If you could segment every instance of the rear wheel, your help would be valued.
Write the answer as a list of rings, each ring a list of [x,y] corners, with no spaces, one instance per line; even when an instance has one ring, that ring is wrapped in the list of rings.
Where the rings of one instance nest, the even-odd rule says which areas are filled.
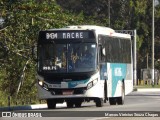
[[[116,105],[116,98],[111,97],[110,99],[109,97],[109,101],[110,105]]]
[[[124,99],[122,97],[118,97],[117,100],[117,104],[119,105],[123,105],[124,103]]]
[[[55,109],[56,107],[56,102],[52,99],[48,99],[47,102],[48,109]]]

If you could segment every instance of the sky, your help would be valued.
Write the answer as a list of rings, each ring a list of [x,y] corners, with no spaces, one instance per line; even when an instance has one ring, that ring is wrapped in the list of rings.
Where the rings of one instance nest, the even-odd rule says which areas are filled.
[[[159,1],[157,0],[155,0],[155,6],[159,4]]]

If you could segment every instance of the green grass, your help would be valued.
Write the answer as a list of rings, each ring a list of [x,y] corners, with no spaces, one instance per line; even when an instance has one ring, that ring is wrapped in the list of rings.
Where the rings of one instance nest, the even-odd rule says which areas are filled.
[[[151,85],[152,82],[150,80],[146,81],[142,80],[138,80],[138,85],[133,87],[136,88],[160,88],[160,80],[156,81],[158,82],[158,85],[153,85],[155,86]]]

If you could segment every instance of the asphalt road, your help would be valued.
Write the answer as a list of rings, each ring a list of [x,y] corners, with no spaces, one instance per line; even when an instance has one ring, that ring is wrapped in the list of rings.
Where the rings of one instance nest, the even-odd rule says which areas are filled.
[[[123,105],[114,105],[112,106],[107,103],[105,103],[103,107],[96,107],[94,102],[87,103],[83,103],[81,108],[68,108],[65,106],[59,107],[56,109],[49,109],[51,110],[46,109],[32,110],[26,112],[35,112],[42,113],[42,116],[58,116],[56,117],[34,118],[24,118],[27,120],[83,120],[81,119],[86,120],[158,120],[160,119],[160,96],[160,92],[132,92],[132,93],[126,96],[125,99],[125,104]],[[19,120],[22,118],[0,118],[2,120]],[[132,116],[136,116],[137,117],[132,117]],[[159,116],[159,117],[157,117],[155,116]],[[14,111],[17,112],[19,111]],[[122,116],[124,117],[119,117]],[[153,116],[154,116],[154,117],[150,117]]]

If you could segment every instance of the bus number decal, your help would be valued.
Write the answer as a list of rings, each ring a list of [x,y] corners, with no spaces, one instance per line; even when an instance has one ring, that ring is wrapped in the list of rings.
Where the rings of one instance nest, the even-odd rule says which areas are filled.
[[[57,33],[46,33],[46,39],[57,39],[58,38]]]
[[[115,74],[115,76],[122,76],[122,69],[120,68],[115,68],[114,72]]]

